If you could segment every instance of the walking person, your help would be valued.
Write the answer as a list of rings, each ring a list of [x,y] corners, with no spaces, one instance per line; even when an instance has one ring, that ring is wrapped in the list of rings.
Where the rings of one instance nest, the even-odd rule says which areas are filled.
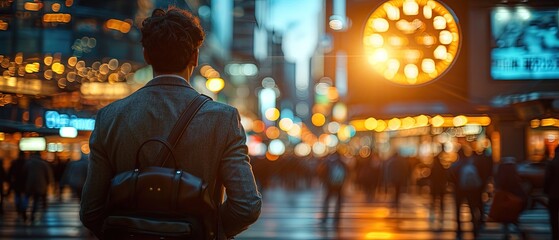
[[[461,207],[463,202],[466,201],[469,207],[471,216],[471,220],[473,227],[474,236],[477,237],[480,225],[480,210],[481,204],[480,191],[482,184],[477,168],[474,164],[474,161],[471,155],[472,151],[467,145],[463,145],[461,149],[458,152],[458,160],[449,168],[449,181],[454,184],[455,214],[457,228],[456,231],[458,240],[462,238],[461,217]]]
[[[40,158],[39,154],[35,152],[31,154],[31,156],[24,166],[23,170],[26,172],[25,191],[27,199],[31,200],[32,198],[33,202],[30,218],[32,222],[36,219],[35,218],[40,203],[44,210],[46,210],[47,202],[47,193],[49,184],[52,184],[53,180],[53,175],[52,170],[46,161]]]
[[[513,157],[504,157],[498,167],[495,177],[495,194],[492,205],[490,210],[489,217],[496,221],[503,223],[503,227],[505,231],[505,238],[508,238],[509,230],[509,224],[514,224],[518,229],[518,218],[521,212],[525,209],[528,197],[528,195],[524,190],[522,186],[522,180],[517,170],[516,159]],[[524,232],[520,231],[523,237]]]
[[[87,175],[88,166],[89,162],[88,159],[88,155],[82,154],[80,160],[74,161],[69,162],[65,169],[60,182],[61,190],[66,184],[70,187],[74,196],[81,200],[81,196],[83,188]]]
[[[437,209],[437,199],[438,201],[439,219],[442,224],[444,217],[444,196],[446,192],[448,176],[447,171],[442,164],[440,159],[442,152],[433,158],[433,163],[431,169],[431,173],[429,177],[430,187],[430,191],[432,202],[432,207],[431,209],[433,218]]]
[[[392,157],[388,161],[388,174],[387,179],[394,190],[393,206],[397,209],[399,208],[401,192],[403,187],[406,185],[409,175],[409,163],[406,158],[402,157],[398,152],[395,152]]]
[[[9,169],[7,177],[9,184],[8,196],[13,190],[14,196],[14,201],[16,210],[19,216],[22,217],[23,221],[27,221],[27,215],[25,214],[26,208],[27,210],[28,199],[25,193],[27,173],[24,171],[24,167],[29,156],[29,152],[20,152],[18,158],[12,161]]]
[[[148,64],[152,65],[155,77],[142,88],[123,99],[114,102],[98,111],[96,116],[95,127],[90,137],[90,159],[88,172],[82,195],[80,215],[82,223],[98,237],[103,238],[103,226],[110,213],[106,205],[112,180],[118,173],[129,172],[135,169],[135,156],[138,151],[141,159],[148,159],[164,147],[155,143],[146,146],[139,151],[140,145],[150,139],[169,136],[181,114],[192,102],[203,97],[188,82],[198,63],[199,49],[204,39],[205,35],[198,19],[189,12],[172,7],[167,10],[155,9],[151,16],[144,20],[141,29],[144,58]],[[196,230],[204,235],[219,239],[232,238],[249,227],[259,217],[261,208],[261,196],[256,186],[248,155],[245,132],[241,124],[238,110],[228,105],[214,101],[209,101],[200,107],[196,114],[191,120],[185,132],[172,149],[175,154],[177,167],[186,171],[207,184],[208,199],[219,212],[206,214],[215,223]],[[162,218],[153,218],[152,222],[161,222]],[[227,198],[223,202],[223,190],[226,191]],[[160,233],[164,226],[156,225]]]
[[[321,222],[325,223],[329,216],[330,202],[333,198],[335,202],[334,206],[333,219],[335,224],[339,223],[343,198],[343,186],[346,179],[348,168],[344,162],[342,161],[341,156],[338,152],[335,152],[322,161],[323,161],[318,169],[319,175],[323,182],[325,193],[322,210],[322,217]]]
[[[547,165],[545,174],[544,193],[548,196],[548,200],[549,206],[548,205],[549,216],[549,220],[551,228],[552,238],[554,240],[559,240],[559,147],[556,146],[553,159]]]

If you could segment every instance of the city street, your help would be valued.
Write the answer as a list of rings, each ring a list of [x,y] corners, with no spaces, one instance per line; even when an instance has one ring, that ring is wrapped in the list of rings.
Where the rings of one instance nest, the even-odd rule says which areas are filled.
[[[400,211],[391,208],[390,197],[379,194],[375,203],[368,203],[364,201],[364,196],[349,189],[347,198],[343,205],[340,223],[337,227],[333,222],[329,221],[323,224],[320,222],[321,212],[322,192],[318,187],[310,190],[288,191],[278,188],[263,191],[263,209],[259,220],[247,230],[236,238],[249,240],[256,239],[303,239],[308,240],[317,239],[456,239],[455,231],[454,212],[451,195],[447,195],[445,202],[445,212],[443,222],[439,223],[438,218],[431,216],[429,208],[429,198],[425,195],[403,194]],[[62,203],[50,198],[50,204],[47,212],[33,223],[24,223],[19,219],[14,211],[12,202],[8,202],[5,207],[7,211],[1,219],[0,239],[94,239],[80,224],[78,214],[78,204],[76,199],[67,198]],[[529,239],[549,239],[550,235],[547,222],[548,217],[544,208],[538,207],[523,213],[520,219],[520,226],[525,232]],[[502,224],[488,222],[480,234],[479,239],[503,239]],[[473,239],[470,224],[463,224],[465,230],[464,239]],[[520,239],[517,230],[511,226],[511,239]],[[463,206],[464,219],[469,219],[468,209]]]

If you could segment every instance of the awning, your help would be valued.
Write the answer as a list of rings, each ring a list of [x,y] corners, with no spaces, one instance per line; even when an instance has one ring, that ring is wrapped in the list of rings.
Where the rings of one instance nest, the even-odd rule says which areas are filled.
[[[49,128],[41,127],[40,128],[32,124],[25,123],[14,121],[2,119],[0,119],[0,132],[12,133],[17,132],[36,132],[43,135],[55,135],[59,134],[59,130],[57,129],[53,129]]]

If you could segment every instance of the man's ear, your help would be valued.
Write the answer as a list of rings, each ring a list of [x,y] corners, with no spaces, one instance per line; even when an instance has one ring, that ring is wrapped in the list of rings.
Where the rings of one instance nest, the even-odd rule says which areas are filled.
[[[198,66],[199,50],[196,50],[191,56],[190,63],[193,67],[197,67]]]
[[[146,51],[143,47],[142,49],[143,51],[143,55],[145,62],[149,65],[151,65],[151,61],[148,56]]]

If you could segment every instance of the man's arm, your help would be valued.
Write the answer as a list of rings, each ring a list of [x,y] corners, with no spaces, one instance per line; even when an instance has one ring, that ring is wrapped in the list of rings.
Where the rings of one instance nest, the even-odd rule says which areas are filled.
[[[101,238],[102,234],[102,229],[103,223],[106,217],[106,211],[105,206],[109,192],[110,182],[112,178],[112,170],[106,153],[102,143],[102,135],[100,134],[101,128],[100,130],[101,110],[97,116],[95,127],[90,137],[90,159],[86,181],[84,185],[81,201],[80,219],[84,225],[94,233],[97,237]]]
[[[246,137],[244,130],[240,122],[240,117],[236,108],[228,124],[228,136],[226,140],[227,145],[220,166],[220,175],[223,179],[223,183],[226,189],[227,199],[221,208],[220,212],[225,234],[229,237],[234,236],[247,229],[249,225],[255,222],[259,218],[261,207],[261,196],[257,189],[247,152]]]

